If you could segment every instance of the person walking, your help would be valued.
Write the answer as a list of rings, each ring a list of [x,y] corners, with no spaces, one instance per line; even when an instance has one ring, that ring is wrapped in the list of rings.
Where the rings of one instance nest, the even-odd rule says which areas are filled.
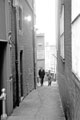
[[[43,83],[45,74],[45,70],[41,67],[38,74],[39,74],[39,75],[41,82],[41,86],[43,86]]]
[[[47,75],[48,79],[48,86],[51,86],[52,78],[50,71],[50,69]]]

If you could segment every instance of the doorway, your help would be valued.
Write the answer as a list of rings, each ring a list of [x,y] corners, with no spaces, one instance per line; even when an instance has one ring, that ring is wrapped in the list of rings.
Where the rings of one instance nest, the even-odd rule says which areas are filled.
[[[1,91],[4,86],[5,89],[6,85],[5,87],[6,80],[5,82],[6,78],[6,58],[5,60],[6,54],[6,50],[7,42],[0,41],[0,96],[2,92]],[[2,100],[0,100],[0,109],[1,107],[0,112],[0,116],[2,113]]]
[[[21,50],[20,53],[20,82],[21,94],[21,101],[23,98],[23,50]]]

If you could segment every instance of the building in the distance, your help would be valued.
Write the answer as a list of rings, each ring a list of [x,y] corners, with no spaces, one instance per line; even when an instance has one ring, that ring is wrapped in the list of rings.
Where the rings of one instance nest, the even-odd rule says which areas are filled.
[[[44,33],[39,33],[37,34],[36,35],[36,42],[37,56],[37,74],[38,76],[38,72],[41,66],[42,67],[45,69],[45,37]]]
[[[50,70],[52,73],[56,74],[56,67],[57,63],[56,50],[56,46],[54,45],[49,45],[47,42],[45,45],[45,69],[46,71]]]

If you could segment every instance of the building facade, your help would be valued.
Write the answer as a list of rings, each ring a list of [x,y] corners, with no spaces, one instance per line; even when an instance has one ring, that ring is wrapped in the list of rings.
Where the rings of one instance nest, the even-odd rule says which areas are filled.
[[[57,46],[53,45],[46,44],[45,47],[45,69],[46,71],[50,70],[52,73],[56,74],[56,68],[57,62],[56,51],[56,47]]]
[[[40,33],[36,34],[36,43],[37,57],[37,75],[38,77],[38,72],[40,68],[40,67],[44,67],[42,68],[45,69],[45,35],[43,33]]]
[[[75,87],[75,97],[73,98],[75,98],[74,102],[75,100],[74,105],[74,109],[75,107],[74,112],[74,120],[76,119],[76,120],[80,119],[80,114],[79,116],[80,110],[80,99],[79,101],[80,97],[80,44],[79,46],[80,36],[79,30],[80,26],[80,6],[79,8],[80,4],[80,1],[79,0],[75,1],[77,0],[73,0],[72,3],[72,21],[70,22],[72,22],[71,26],[72,30],[72,68],[73,76],[72,74],[73,78]]]
[[[71,0],[61,0],[59,1],[58,2],[58,13],[57,17],[58,21],[57,38],[56,36],[57,40],[57,78],[59,86],[60,93],[61,97],[62,103],[63,106],[66,119],[71,120],[76,120],[80,119],[80,114],[79,116],[80,110],[80,80],[77,75],[77,74],[79,75],[79,41],[79,32],[80,22],[80,18],[79,11],[78,11],[80,8],[78,7],[79,5],[79,1],[76,2],[75,0],[71,2]],[[72,15],[71,13],[72,11]]]
[[[57,37],[58,35],[57,40],[58,38],[57,43],[57,47],[58,45],[57,50],[57,76],[59,87],[62,103],[63,106],[66,119],[73,120],[74,118],[74,102],[75,86],[72,80],[72,51],[71,34],[71,0],[61,0],[59,1],[58,2],[58,18],[57,16],[58,22],[58,32]]]
[[[11,64],[10,51],[9,38],[8,33],[9,35],[9,11],[8,7],[9,3],[8,5],[8,0],[5,1],[1,0],[0,3],[0,17],[1,15],[0,20],[0,57],[1,55],[0,60],[0,96],[1,94],[1,89],[4,88],[6,89],[7,98],[6,102],[8,106],[7,109],[8,112],[12,110],[13,106],[13,98],[12,94],[13,94],[12,86],[11,71]],[[2,113],[2,101],[0,101],[0,109],[1,107],[0,112],[0,116]]]
[[[4,86],[6,89],[7,97],[6,108],[8,116],[10,114],[16,106],[19,106],[19,104],[24,97],[31,91],[34,89],[34,81],[35,83],[34,74],[34,39],[34,9],[33,4],[34,6],[34,1],[32,0],[10,0],[4,0],[6,1],[1,0],[0,3],[0,25],[0,43],[1,53],[0,51],[1,57],[1,65],[0,69],[1,73],[0,78],[1,78],[0,91],[1,93],[1,90]],[[1,103],[0,105],[2,105]],[[2,113],[2,110],[1,111]]]
[[[79,42],[80,36],[79,32],[80,24],[80,15],[79,10],[80,12],[80,6],[79,8],[80,4],[80,1],[79,0],[75,1],[76,0],[72,1],[72,25],[71,23],[72,31],[72,69],[76,75],[80,78],[80,69],[79,71],[80,67],[79,68],[80,64],[80,58],[79,60],[80,52],[80,47]]]

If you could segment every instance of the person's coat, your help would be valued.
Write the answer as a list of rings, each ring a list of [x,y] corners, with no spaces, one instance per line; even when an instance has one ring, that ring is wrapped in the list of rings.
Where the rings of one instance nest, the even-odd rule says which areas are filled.
[[[45,72],[45,71],[40,69],[39,72],[39,76],[40,78],[44,78]]]

